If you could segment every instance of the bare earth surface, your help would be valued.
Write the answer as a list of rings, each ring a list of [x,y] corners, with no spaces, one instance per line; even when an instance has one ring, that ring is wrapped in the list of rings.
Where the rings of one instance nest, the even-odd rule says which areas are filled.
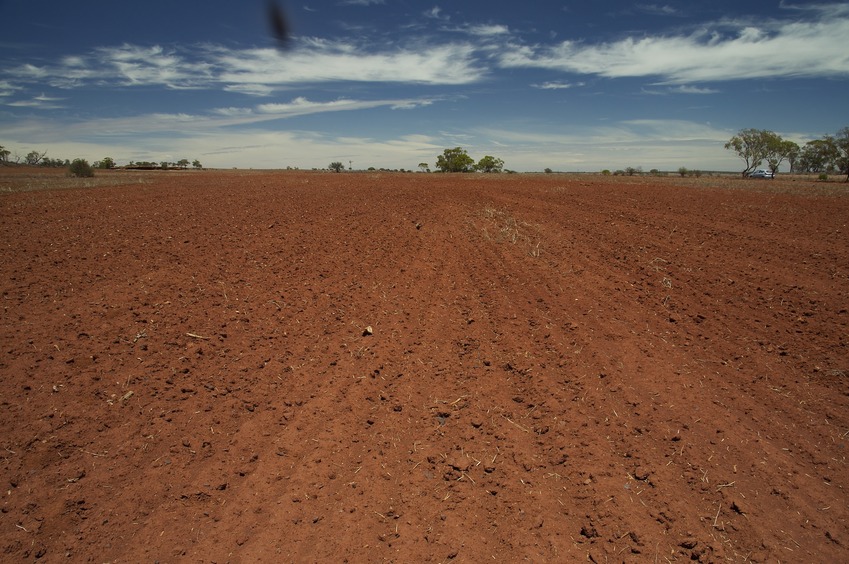
[[[154,562],[545,562],[849,562],[849,187],[807,181],[534,175],[347,174],[251,171],[104,174],[86,183],[56,176],[39,180],[2,170],[0,201],[2,320],[0,327],[0,483],[0,558],[5,561]]]

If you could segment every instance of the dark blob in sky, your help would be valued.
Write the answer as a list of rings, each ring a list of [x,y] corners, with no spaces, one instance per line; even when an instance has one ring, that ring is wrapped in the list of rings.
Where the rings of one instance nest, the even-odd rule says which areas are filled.
[[[277,42],[279,47],[284,49],[288,47],[290,39],[290,29],[289,24],[284,12],[275,1],[268,1],[268,15],[273,34]]]

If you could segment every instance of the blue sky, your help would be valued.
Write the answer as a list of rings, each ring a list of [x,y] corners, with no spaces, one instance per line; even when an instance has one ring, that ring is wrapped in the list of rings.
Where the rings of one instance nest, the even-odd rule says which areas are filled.
[[[464,146],[476,160],[487,154],[501,157],[512,170],[594,171],[609,168],[739,170],[742,163],[722,145],[742,127],[770,129],[801,144],[849,125],[849,3],[730,0],[652,2],[623,0],[512,2],[501,0],[422,2],[410,0],[308,0],[282,2],[293,31],[288,50],[279,50],[270,32],[266,1],[181,0],[128,3],[105,0],[56,1],[0,0],[0,46],[5,54],[0,74],[0,144],[17,154],[47,150],[50,157],[99,159],[109,155],[117,161],[199,159],[206,167],[324,168],[332,161],[353,162],[354,167],[416,168],[421,161],[432,165],[445,147]]]

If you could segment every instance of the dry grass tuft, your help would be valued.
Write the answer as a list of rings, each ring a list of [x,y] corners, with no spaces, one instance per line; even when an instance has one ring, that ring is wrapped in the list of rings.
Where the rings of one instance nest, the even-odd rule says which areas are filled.
[[[487,205],[480,211],[485,223],[482,228],[485,238],[498,242],[506,242],[523,247],[529,256],[536,258],[541,255],[541,240],[538,226],[517,219],[506,210]]]

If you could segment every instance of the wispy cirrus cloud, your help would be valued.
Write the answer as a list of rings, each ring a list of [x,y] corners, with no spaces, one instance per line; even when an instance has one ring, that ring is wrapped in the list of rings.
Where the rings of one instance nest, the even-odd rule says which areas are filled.
[[[284,54],[275,49],[256,49],[236,50],[213,49],[211,58],[218,82],[233,84],[250,84],[283,85],[340,81],[365,82],[409,83],[440,85],[456,85],[476,82],[486,75],[488,69],[476,59],[477,47],[471,43],[454,43],[394,48],[390,50],[371,50],[349,43],[312,38],[305,41],[304,47]]]
[[[260,104],[252,107],[233,107],[217,108],[201,113],[157,113],[111,118],[97,118],[80,121],[65,121],[62,127],[57,128],[56,123],[49,127],[39,121],[22,121],[25,130],[18,131],[12,125],[3,132],[10,135],[28,136],[46,143],[56,131],[66,128],[73,131],[75,136],[100,140],[116,136],[127,137],[142,135],[167,133],[177,137],[201,135],[226,129],[250,127],[277,120],[324,113],[356,111],[383,108],[402,110],[431,105],[437,100],[431,98],[385,99],[366,100],[342,99],[326,101],[316,101],[301,97],[297,97],[288,102]],[[39,123],[35,128],[30,126],[34,123]]]
[[[57,103],[64,100],[64,98],[58,97],[52,97],[43,94],[24,100],[18,100],[6,103],[6,105],[13,107],[22,107],[42,109],[60,109],[65,106]]]
[[[576,87],[584,86],[585,83],[581,82],[573,83],[558,81],[548,81],[543,83],[535,84],[530,84],[534,88],[546,90],[555,90],[570,89]]]
[[[695,94],[711,93],[692,86],[697,83],[756,78],[849,76],[849,53],[838,38],[849,36],[849,3],[793,9],[805,13],[806,20],[736,21],[715,22],[690,33],[627,37],[614,42],[594,43],[572,40],[551,44],[528,44],[505,24],[464,25],[453,30],[465,33],[463,40],[444,43],[426,35],[408,38],[405,42],[381,42],[347,39],[300,38],[295,48],[285,52],[271,48],[235,48],[218,45],[199,45],[172,47],[124,44],[66,56],[52,63],[36,64],[31,62],[3,69],[0,94],[7,96],[22,88],[134,87],[157,86],[173,90],[214,89],[265,98],[282,89],[337,82],[454,86],[478,83],[503,68],[529,68],[613,78],[630,77],[652,77],[657,83],[681,85],[678,93]],[[551,80],[534,84],[535,88],[552,89],[572,87],[571,82]],[[437,5],[429,11],[432,17],[443,18]]]
[[[513,44],[500,58],[500,66],[514,68],[540,68],[571,73],[595,75],[612,78],[631,77],[659,77],[664,83],[677,84],[759,78],[849,76],[849,54],[841,38],[849,37],[849,3],[808,8],[816,17],[810,21],[782,20],[754,23],[747,21],[725,21],[707,25],[689,34],[630,37],[613,42],[595,44],[570,40],[547,46]]]
[[[427,18],[441,20],[446,20],[451,19],[446,15],[442,15],[442,8],[437,5],[423,12],[422,15]]]
[[[681,12],[679,9],[667,4],[637,4],[636,9],[647,14],[659,16],[680,16]]]
[[[720,90],[713,88],[690,86],[692,85],[680,85],[669,89],[670,92],[674,93],[687,94],[704,95],[711,94],[715,94],[720,92]]]
[[[411,109],[417,107],[429,105],[434,102],[429,99],[383,100],[355,100],[343,99],[326,102],[315,102],[302,97],[298,97],[287,103],[275,103],[261,104],[255,108],[259,115],[272,116],[276,119],[318,113],[371,109],[381,107],[389,107],[393,109]]]
[[[506,35],[510,33],[509,27],[505,25],[489,24],[482,24],[469,26],[464,30],[473,35],[483,37],[489,37]]]
[[[120,46],[99,48],[90,53],[64,57],[52,64],[36,65],[30,63],[8,68],[6,73],[12,81],[20,83],[43,83],[55,88],[68,89],[86,85],[139,86],[157,85],[175,89],[197,87],[210,81],[209,63],[202,61],[192,61],[184,55],[178,53],[176,49],[166,49],[160,46],[144,47],[125,44]]]
[[[442,44],[376,48],[351,42],[305,38],[299,47],[285,53],[271,48],[236,49],[210,45],[175,48],[129,45],[99,48],[88,54],[68,56],[52,64],[36,65],[28,63],[5,70],[7,77],[0,85],[0,90],[10,92],[22,85],[46,85],[54,88],[69,89],[85,86],[116,86],[125,87],[158,86],[173,90],[192,89],[221,89],[253,96],[267,96],[284,87],[333,82],[372,82],[450,85],[468,84],[480,80],[489,71],[476,57],[476,44],[460,42]]]
[[[640,93],[645,94],[659,96],[666,96],[674,94],[703,95],[707,95],[720,93],[721,91],[717,89],[708,87],[700,87],[689,85],[682,85],[662,87],[662,85],[659,87],[647,87],[642,89]]]
[[[17,91],[21,89],[21,87],[16,85],[11,82],[7,80],[0,80],[0,97],[12,96]]]

